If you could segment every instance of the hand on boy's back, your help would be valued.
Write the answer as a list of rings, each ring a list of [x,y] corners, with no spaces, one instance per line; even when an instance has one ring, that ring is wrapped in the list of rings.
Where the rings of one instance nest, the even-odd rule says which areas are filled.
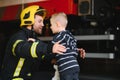
[[[63,52],[66,52],[66,47],[60,44],[60,41],[56,42],[53,46],[53,48],[52,52],[55,53],[59,54],[63,54]]]
[[[80,53],[80,57],[84,59],[86,54],[85,50],[82,48],[80,48],[78,49]]]

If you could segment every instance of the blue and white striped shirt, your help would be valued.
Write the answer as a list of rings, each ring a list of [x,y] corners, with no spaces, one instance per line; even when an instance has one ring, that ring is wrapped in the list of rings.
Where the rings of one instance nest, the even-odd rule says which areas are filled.
[[[59,72],[65,72],[71,70],[71,69],[75,71],[79,71],[79,65],[77,61],[77,58],[76,58],[78,55],[77,51],[78,53],[77,48],[77,41],[71,33],[67,30],[63,31],[57,34],[53,37],[53,39],[52,43],[54,43],[58,41],[62,41],[59,43],[61,44],[67,48],[67,51],[65,53],[61,54],[57,54],[56,56],[58,68]]]

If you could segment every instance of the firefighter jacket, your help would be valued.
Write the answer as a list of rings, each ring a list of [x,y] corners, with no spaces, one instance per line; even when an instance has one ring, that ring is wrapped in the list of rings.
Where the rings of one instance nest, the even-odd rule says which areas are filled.
[[[26,29],[28,28],[22,28],[21,30],[14,35],[12,36],[7,45],[6,49],[6,53],[4,57],[4,59],[2,67],[2,75],[3,79],[1,80],[29,80],[30,77],[31,79],[32,73],[34,73],[33,67],[35,67],[34,65],[37,59],[40,60],[41,60],[44,55],[48,53],[51,53],[52,51],[53,44],[51,43],[52,44],[47,44],[38,39],[37,40],[36,34],[31,30]],[[34,42],[28,41],[28,38],[34,38],[35,40]]]

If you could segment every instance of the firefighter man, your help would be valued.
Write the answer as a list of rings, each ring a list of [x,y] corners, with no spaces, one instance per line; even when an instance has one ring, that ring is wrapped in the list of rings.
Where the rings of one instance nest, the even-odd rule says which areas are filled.
[[[3,63],[2,68],[2,80],[31,80],[32,76],[32,74],[36,71],[32,70],[34,66],[35,62],[38,62],[35,60],[41,60],[41,58],[43,58],[45,54],[54,53],[59,53],[67,51],[65,50],[67,49],[63,46],[58,43],[60,42],[58,42],[54,45],[51,43],[47,44],[38,39],[37,35],[40,34],[41,34],[43,26],[44,26],[43,22],[46,15],[46,10],[43,8],[37,5],[33,5],[28,7],[24,9],[23,9],[20,16],[21,24],[20,23],[21,30],[12,36],[7,45]]]

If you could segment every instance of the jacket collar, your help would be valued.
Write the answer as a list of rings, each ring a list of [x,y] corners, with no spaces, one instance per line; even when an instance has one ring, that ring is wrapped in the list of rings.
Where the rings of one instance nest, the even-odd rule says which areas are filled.
[[[32,38],[36,39],[37,38],[37,34],[32,30],[30,30],[25,27],[21,28],[24,29],[22,30],[26,32],[25,33],[27,36],[27,38]]]

